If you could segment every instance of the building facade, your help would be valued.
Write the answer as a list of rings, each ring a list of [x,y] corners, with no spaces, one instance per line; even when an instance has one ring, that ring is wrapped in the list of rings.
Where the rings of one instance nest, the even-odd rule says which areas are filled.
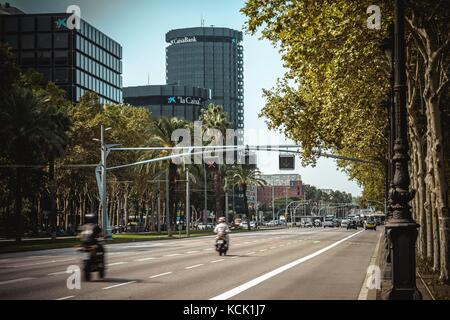
[[[269,205],[272,203],[272,199],[287,198],[303,198],[304,196],[303,184],[300,175],[296,174],[275,174],[271,175],[263,175],[259,176],[267,182],[267,186],[263,187],[258,187],[257,196],[258,203],[262,205]]]
[[[124,102],[134,106],[147,107],[155,118],[166,117],[175,117],[192,122],[198,120],[201,112],[201,109],[205,107],[211,97],[211,93],[209,89],[188,86],[168,85],[149,85],[147,86],[141,86],[127,87],[123,88],[123,92]]]
[[[166,35],[166,42],[170,44],[166,49],[166,83],[171,84],[187,85],[211,89],[212,93],[211,102],[222,105],[227,113],[234,129],[240,129],[244,128],[243,59],[242,32],[227,28],[205,27],[190,28],[171,30]]]
[[[76,103],[84,93],[88,91],[96,92],[99,96],[101,103],[122,103],[122,47],[115,41],[85,21],[80,19],[79,29],[68,29],[67,20],[70,15],[66,13],[26,14],[21,11],[3,7],[0,13],[0,41],[11,47],[19,66],[23,69],[34,69],[43,76],[43,84],[51,81],[67,92],[66,98]]]

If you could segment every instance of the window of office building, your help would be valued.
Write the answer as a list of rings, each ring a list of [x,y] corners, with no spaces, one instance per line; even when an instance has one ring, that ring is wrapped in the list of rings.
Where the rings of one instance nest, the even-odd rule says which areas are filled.
[[[8,32],[18,32],[18,18],[16,17],[6,17],[5,20],[5,31]]]
[[[18,49],[18,36],[16,35],[6,35],[5,38],[4,42],[13,49]]]
[[[54,61],[55,65],[68,65],[69,63],[69,52],[66,50],[56,50],[54,53]]]
[[[55,83],[68,83],[69,81],[69,69],[63,68],[56,68],[54,72],[54,79]]]
[[[24,49],[34,49],[35,47],[35,39],[34,34],[23,34],[21,37],[21,48]]]
[[[49,68],[37,68],[36,71],[40,73],[42,76],[41,84],[42,83],[46,84],[44,83],[51,81],[52,81],[51,73],[51,69]]]
[[[35,30],[35,18],[33,17],[22,17],[21,20],[21,31],[24,32],[34,32]]]
[[[49,16],[39,16],[41,17],[37,17],[37,27],[38,31],[51,31],[51,17]]]
[[[51,51],[38,51],[38,64],[41,65],[50,65],[51,63],[51,58],[52,54]]]
[[[38,34],[37,42],[38,44],[38,48],[41,49],[50,49],[51,47],[51,39],[52,35],[50,34]]]
[[[54,37],[54,47],[57,48],[68,48],[68,33],[62,33],[60,34],[55,34]]]
[[[24,66],[31,66],[35,64],[35,52],[33,51],[23,51],[21,54],[21,64]]]

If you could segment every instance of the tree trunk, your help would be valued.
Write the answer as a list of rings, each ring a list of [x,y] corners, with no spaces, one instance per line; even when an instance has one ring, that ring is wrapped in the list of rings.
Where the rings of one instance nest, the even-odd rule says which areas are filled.
[[[240,187],[242,187],[243,196],[244,200],[244,211],[247,218],[248,225],[248,229],[249,231],[251,230],[250,221],[249,211],[248,204],[248,200],[246,192],[247,190],[247,186],[248,185],[244,184]]]

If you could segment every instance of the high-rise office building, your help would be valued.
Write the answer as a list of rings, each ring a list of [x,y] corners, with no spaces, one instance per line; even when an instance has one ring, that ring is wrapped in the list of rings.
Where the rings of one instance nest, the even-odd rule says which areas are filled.
[[[148,85],[144,86],[123,87],[124,103],[137,106],[147,107],[154,118],[167,117],[176,117],[180,119],[184,119],[191,122],[198,120],[202,109],[207,105],[210,97],[210,90],[206,89],[189,86],[165,85]]]
[[[228,114],[234,129],[243,129],[244,125],[243,71],[243,59],[242,32],[227,28],[209,27],[196,27],[172,30],[166,34],[166,40],[169,44],[166,50],[166,80],[168,84],[187,85],[211,89],[212,93],[211,102],[222,105]]]
[[[77,102],[86,91],[93,91],[99,95],[101,103],[122,103],[122,61],[122,47],[115,41],[82,19],[80,19],[80,28],[69,29],[66,24],[70,14],[62,13],[27,14],[18,9],[5,4],[0,11],[0,41],[11,47],[18,64],[24,69],[32,68],[43,75],[43,85],[50,80],[67,92],[67,99]]]

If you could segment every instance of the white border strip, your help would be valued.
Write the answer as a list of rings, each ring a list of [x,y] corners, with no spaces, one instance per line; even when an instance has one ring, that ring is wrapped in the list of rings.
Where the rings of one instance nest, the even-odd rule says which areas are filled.
[[[276,269],[261,276],[239,286],[226,292],[214,297],[213,297],[208,300],[226,300],[237,295],[242,292],[263,282],[281,273],[313,258],[331,249],[340,244],[364,231],[365,230],[360,231],[355,233],[326,247],[304,257],[287,264]]]

